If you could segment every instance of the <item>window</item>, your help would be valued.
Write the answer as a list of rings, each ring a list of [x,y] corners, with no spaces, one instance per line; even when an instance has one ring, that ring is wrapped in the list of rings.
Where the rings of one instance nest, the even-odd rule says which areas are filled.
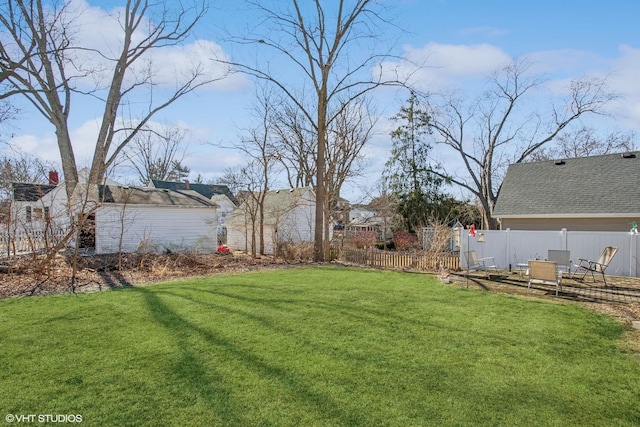
[[[29,206],[27,206],[26,209],[26,222],[32,222],[32,208]]]

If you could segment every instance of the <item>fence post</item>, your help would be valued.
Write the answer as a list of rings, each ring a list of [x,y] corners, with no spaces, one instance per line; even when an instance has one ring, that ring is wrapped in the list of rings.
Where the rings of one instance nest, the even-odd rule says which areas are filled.
[[[562,228],[561,231],[562,250],[568,250],[568,239],[567,230],[566,228]]]
[[[629,260],[629,277],[638,277],[637,264],[637,256],[638,242],[640,239],[638,235],[631,233],[629,235],[629,246],[630,252],[629,250],[630,255]]]
[[[508,267],[508,271],[511,272],[512,271],[511,258],[511,237],[510,228],[508,228],[504,231],[506,231],[506,246],[507,244],[506,253]]]

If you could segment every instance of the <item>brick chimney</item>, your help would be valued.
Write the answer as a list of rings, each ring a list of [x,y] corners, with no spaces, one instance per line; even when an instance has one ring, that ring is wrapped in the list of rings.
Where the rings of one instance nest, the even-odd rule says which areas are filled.
[[[49,184],[52,185],[57,185],[59,182],[59,176],[57,171],[49,171]]]
[[[190,184],[189,180],[185,180],[185,188],[186,190],[190,190]]]

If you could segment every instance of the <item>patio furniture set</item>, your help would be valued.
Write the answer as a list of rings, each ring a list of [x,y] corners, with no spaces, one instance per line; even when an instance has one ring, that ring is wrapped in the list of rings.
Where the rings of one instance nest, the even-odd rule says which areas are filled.
[[[583,280],[589,272],[595,282],[595,274],[600,274],[606,287],[607,285],[605,272],[609,264],[617,252],[617,248],[609,245],[603,251],[597,261],[580,258],[574,265],[570,257],[570,252],[565,250],[549,250],[545,260],[530,260],[526,263],[516,264],[519,274],[528,276],[528,291],[532,284],[556,285],[556,297],[562,289],[562,279],[565,272],[569,278]],[[467,262],[467,275],[470,270],[484,271],[489,279],[492,271],[498,272],[498,267],[493,257],[478,258],[475,251],[466,251],[465,255]]]

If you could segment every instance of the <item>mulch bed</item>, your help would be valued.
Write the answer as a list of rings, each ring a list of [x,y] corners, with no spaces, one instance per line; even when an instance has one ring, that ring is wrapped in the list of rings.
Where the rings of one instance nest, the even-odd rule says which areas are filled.
[[[255,259],[241,252],[230,254],[182,254],[178,253],[164,254],[124,254],[120,259],[117,255],[79,256],[75,275],[72,266],[72,256],[68,253],[58,255],[47,268],[41,268],[42,258],[31,255],[8,259],[0,260],[0,298],[106,290],[187,277],[250,271],[255,269],[285,265],[284,261],[276,260],[271,257],[259,257]],[[299,264],[301,262],[287,262],[286,265]]]

